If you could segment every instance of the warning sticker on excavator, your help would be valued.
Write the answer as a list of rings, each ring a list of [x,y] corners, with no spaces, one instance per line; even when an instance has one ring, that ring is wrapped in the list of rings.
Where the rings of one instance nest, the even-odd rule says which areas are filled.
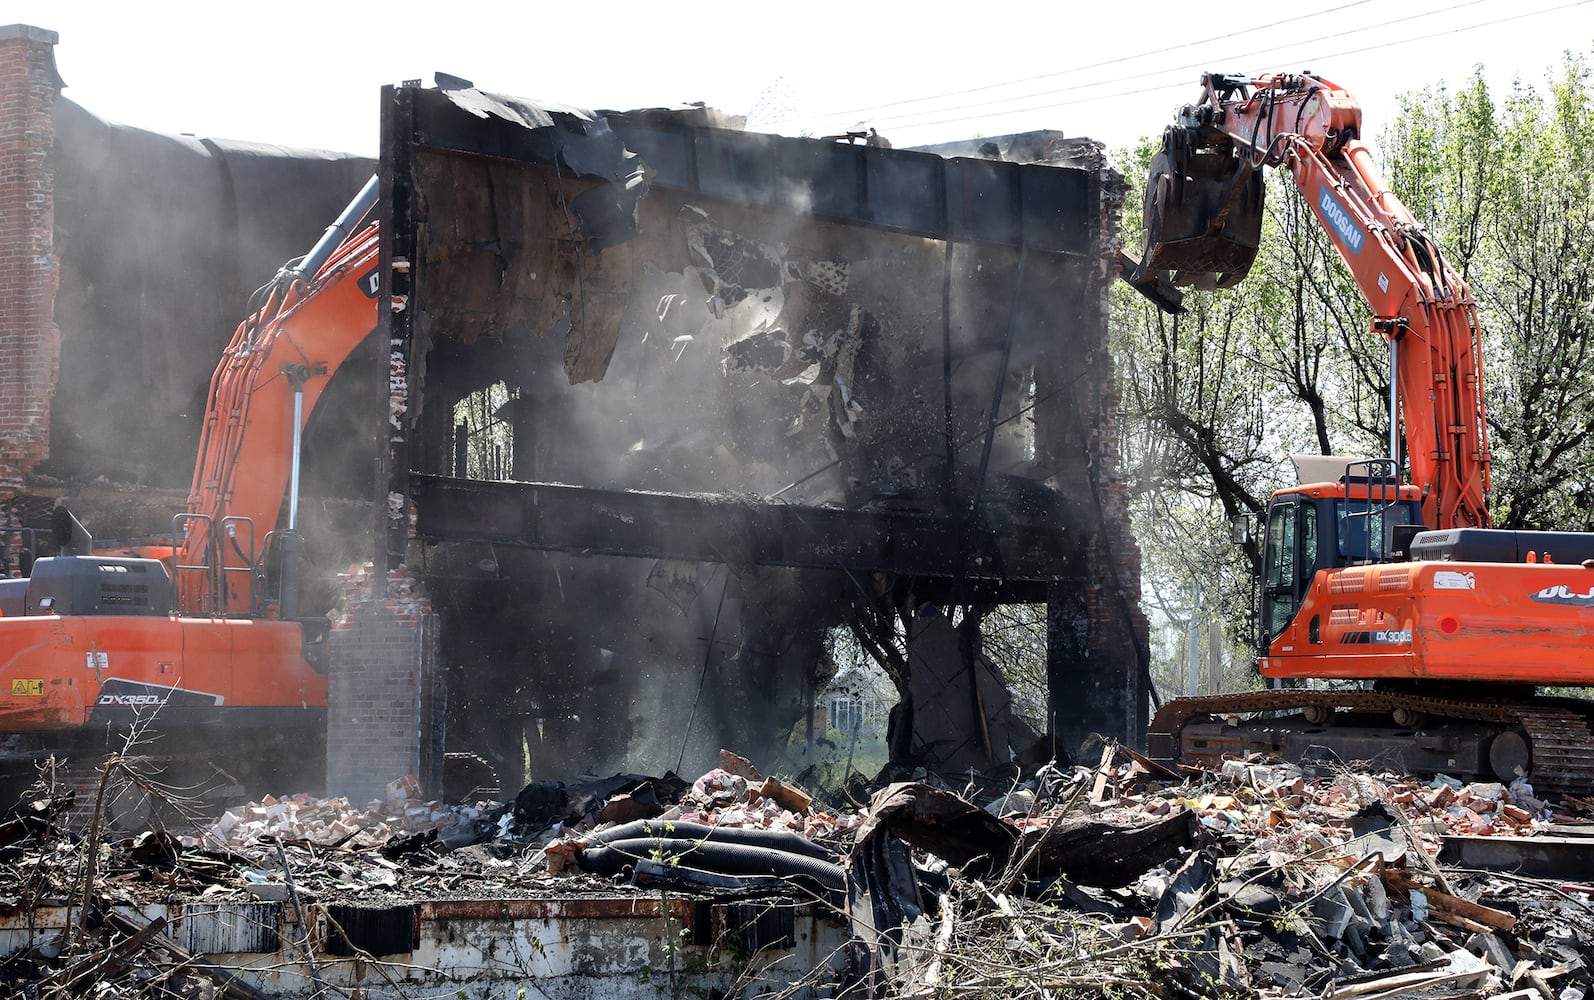
[[[43,697],[44,692],[44,679],[17,678],[12,680],[11,695],[16,696]]]

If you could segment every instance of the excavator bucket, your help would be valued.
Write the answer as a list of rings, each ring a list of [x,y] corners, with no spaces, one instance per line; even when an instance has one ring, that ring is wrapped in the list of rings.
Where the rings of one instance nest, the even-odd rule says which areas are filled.
[[[1244,156],[1236,155],[1231,139],[1215,129],[1192,126],[1171,126],[1165,131],[1161,150],[1152,158],[1144,202],[1145,253],[1130,282],[1151,280],[1166,272],[1172,272],[1172,284],[1207,289],[1235,286],[1247,274],[1259,247],[1265,188],[1261,172]]]

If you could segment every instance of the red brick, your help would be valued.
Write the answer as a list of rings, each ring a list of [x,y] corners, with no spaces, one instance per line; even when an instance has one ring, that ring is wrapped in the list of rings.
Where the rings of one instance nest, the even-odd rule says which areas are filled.
[[[33,467],[48,455],[49,400],[59,368],[59,339],[53,318],[53,301],[59,278],[59,260],[53,252],[53,171],[48,154],[53,145],[57,80],[52,42],[24,35],[0,40],[0,360],[7,374],[0,387],[0,499],[14,494]]]

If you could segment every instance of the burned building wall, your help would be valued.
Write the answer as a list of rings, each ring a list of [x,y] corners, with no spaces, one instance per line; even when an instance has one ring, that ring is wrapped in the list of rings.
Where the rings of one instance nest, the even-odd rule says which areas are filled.
[[[289,259],[305,252],[374,169],[370,159],[240,142],[167,135],[107,122],[64,98],[57,109],[55,154],[56,240],[63,275],[54,310],[62,332],[62,378],[72,391],[60,394],[51,415],[52,460],[42,471],[68,480],[87,474],[159,488],[188,488],[210,378],[225,344],[247,312],[251,293]]]
[[[972,495],[985,421],[1005,348],[1014,411],[1047,347],[1039,331],[1079,323],[1087,276],[1074,269],[1017,269],[1020,250],[956,244],[949,255],[938,240],[754,210],[736,203],[656,189],[639,204],[638,236],[619,246],[592,251],[561,215],[554,175],[531,170],[509,179],[483,162],[436,156],[419,163],[428,217],[422,276],[440,284],[424,291],[423,333],[436,336],[425,368],[428,389],[459,396],[507,378],[514,382],[509,421],[521,441],[512,478],[663,491],[783,495],[794,501],[856,503],[898,494],[911,504],[952,492]],[[998,478],[1033,461],[1029,423],[1012,420],[997,430],[988,469]],[[947,268],[956,276],[947,341],[955,373],[948,425],[940,287]],[[945,437],[949,426],[958,446],[954,474],[947,475]],[[506,213],[518,229],[542,238],[505,235]],[[567,196],[591,188],[566,179]]]
[[[60,273],[53,232],[54,181],[50,151],[54,133],[54,114],[60,83],[54,64],[55,33],[25,25],[0,27],[0,495],[13,496],[35,465],[49,454],[48,424],[59,359],[58,332],[51,307]]]
[[[673,765],[724,744],[771,755],[818,681],[827,629],[865,627],[922,604],[1054,603],[1082,641],[1057,644],[1056,689],[1101,689],[1091,712],[1069,709],[1067,723],[1135,741],[1144,718],[1136,557],[1110,476],[1117,463],[1104,312],[1116,206],[1105,168],[946,160],[924,154],[746,134],[711,127],[701,113],[589,115],[468,91],[403,90],[384,136],[384,169],[398,216],[415,220],[391,252],[415,264],[392,333],[408,367],[405,473],[427,539],[406,556],[446,609],[475,624],[443,634],[457,727],[504,732],[472,713],[539,719],[509,741],[567,756],[563,766]],[[892,532],[879,518],[908,513],[926,526],[897,556],[850,549],[858,533],[890,548]],[[1009,567],[973,541],[1032,536],[1051,542]],[[493,494],[486,479],[543,485],[513,501]],[[464,494],[437,479],[476,480]],[[520,747],[498,748],[511,769]],[[777,507],[781,528],[759,520]]]

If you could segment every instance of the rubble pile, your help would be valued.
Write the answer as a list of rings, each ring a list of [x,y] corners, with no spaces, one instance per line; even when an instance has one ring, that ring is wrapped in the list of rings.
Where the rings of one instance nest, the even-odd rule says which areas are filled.
[[[1340,770],[1318,775],[1277,761],[1227,761],[1219,770],[1169,769],[1111,745],[1095,768],[1044,766],[992,797],[924,773],[878,790],[866,805],[836,811],[731,753],[697,780],[637,775],[529,785],[511,802],[447,806],[418,799],[413,781],[394,782],[385,801],[356,807],[343,800],[293,796],[237,806],[190,835],[154,830],[130,838],[58,827],[59,802],[0,825],[0,910],[8,917],[46,906],[67,907],[64,930],[40,931],[0,962],[0,992],[116,997],[250,995],[202,957],[186,954],[161,924],[131,916],[161,900],[277,900],[304,915],[328,906],[400,900],[562,898],[670,894],[816,907],[844,925],[852,943],[813,971],[808,996],[991,996],[1252,997],[1263,998],[1508,997],[1580,1000],[1593,989],[1594,889],[1570,873],[1535,877],[1512,870],[1466,869],[1438,861],[1452,838],[1490,836],[1502,846],[1589,835],[1587,803],[1537,799],[1527,781],[1507,785]]]
[[[341,797],[321,798],[302,792],[279,799],[268,794],[260,801],[229,809],[202,830],[198,839],[207,846],[241,848],[264,841],[304,842],[321,847],[378,848],[395,838],[435,832],[444,838],[463,830],[467,840],[475,840],[474,830],[485,814],[482,806],[454,805],[419,798],[419,785],[412,776],[389,783],[385,801],[373,801],[360,808]]]
[[[866,835],[852,855],[853,921],[870,947],[873,995],[927,995],[956,984],[957,992],[1009,996],[1097,995],[1110,982],[1118,995],[1271,997],[1518,996],[1581,1000],[1594,982],[1585,943],[1594,929],[1594,888],[1554,879],[1442,867],[1436,862],[1443,839],[1453,834],[1528,836],[1580,829],[1579,816],[1536,798],[1526,781],[1505,785],[1349,772],[1314,778],[1289,765],[1228,760],[1220,771],[1173,772],[1114,747],[1096,768],[1032,782],[988,806],[1016,836],[977,819],[973,804],[926,785],[887,788],[871,804],[901,813],[878,824],[914,849],[919,893],[864,900],[870,910],[860,922],[858,885],[884,884],[893,863],[869,861]],[[872,816],[859,831],[871,836]]]

